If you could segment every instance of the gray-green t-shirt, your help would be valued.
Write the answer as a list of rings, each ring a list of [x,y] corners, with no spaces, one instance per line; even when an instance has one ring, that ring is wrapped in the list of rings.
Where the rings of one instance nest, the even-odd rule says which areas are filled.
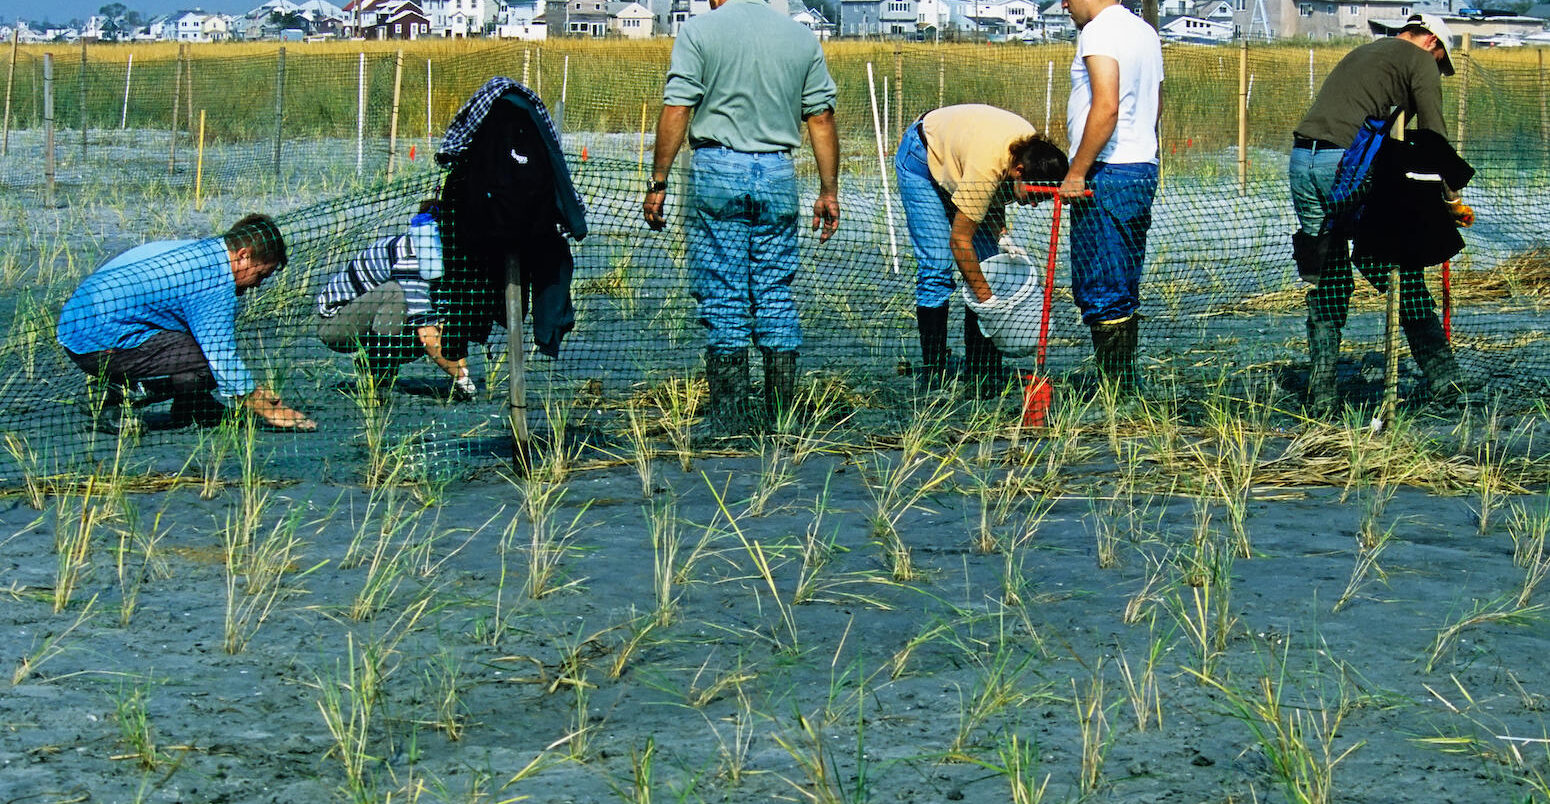
[[[1385,38],[1360,46],[1346,55],[1328,76],[1312,106],[1293,132],[1299,136],[1331,142],[1343,148],[1348,148],[1366,117],[1386,116],[1393,107],[1401,107],[1417,127],[1434,131],[1446,137],[1447,131],[1441,108],[1441,82],[1437,62],[1432,54],[1403,39]]]
[[[792,150],[800,145],[802,119],[834,108],[836,88],[818,41],[810,30],[775,10],[761,0],[728,0],[718,9],[691,19],[682,27],[673,48],[664,93],[664,104],[695,108],[688,134],[691,146],[711,142],[742,152],[772,152]]]

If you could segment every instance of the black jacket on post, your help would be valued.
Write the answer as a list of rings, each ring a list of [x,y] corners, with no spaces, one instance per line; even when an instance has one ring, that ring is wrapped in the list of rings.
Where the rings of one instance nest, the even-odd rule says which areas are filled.
[[[437,305],[444,315],[443,350],[451,358],[466,356],[469,343],[487,341],[493,324],[505,324],[504,292],[508,254],[520,258],[525,307],[531,316],[535,346],[544,354],[557,357],[562,337],[575,326],[570,287],[574,264],[563,230],[579,240],[586,235],[585,212],[570,179],[559,144],[542,101],[518,83],[497,77],[486,84],[454,118],[437,159],[450,169],[441,193],[446,227],[447,275],[438,286]]]
[[[1455,257],[1465,246],[1443,194],[1443,184],[1459,191],[1473,178],[1475,171],[1440,134],[1427,130],[1408,131],[1409,140],[1386,140],[1373,164],[1372,183],[1356,226],[1353,255],[1358,261],[1413,267],[1436,265]]]

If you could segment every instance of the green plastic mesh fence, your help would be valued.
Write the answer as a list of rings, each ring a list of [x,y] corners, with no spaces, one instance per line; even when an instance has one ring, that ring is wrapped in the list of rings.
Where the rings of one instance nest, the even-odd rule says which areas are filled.
[[[447,175],[430,158],[455,110],[493,74],[522,80],[546,101],[560,128],[570,176],[587,208],[588,237],[572,243],[574,326],[552,356],[531,348],[553,333],[523,327],[524,422],[538,433],[583,439],[605,451],[635,425],[668,442],[703,425],[707,334],[696,302],[685,155],[668,190],[669,226],[652,233],[640,213],[669,42],[543,45],[350,53],[305,51],[226,58],[129,57],[129,49],[59,52],[46,72],[41,51],[24,51],[15,66],[0,181],[6,188],[0,305],[12,318],[0,350],[0,427],[8,442],[0,478],[26,471],[65,472],[121,455],[124,409],[135,412],[137,465],[168,474],[224,459],[230,430],[185,425],[207,419],[198,406],[158,399],[170,392],[241,393],[258,384],[319,425],[316,433],[265,432],[259,438],[271,474],[369,480],[395,449],[421,467],[458,466],[510,450],[507,350],[502,264],[475,256],[466,232],[445,223],[446,276],[418,277],[411,221]],[[945,238],[946,217],[912,219],[893,161],[916,116],[945,104],[992,103],[1020,114],[1062,147],[1071,46],[902,46],[835,42],[827,50],[840,93],[842,226],[825,244],[806,227],[816,185],[810,152],[798,152],[798,269],[789,287],[800,336],[797,394],[828,394],[845,427],[886,435],[926,393],[1000,398],[1008,418],[1022,412],[1024,375],[1036,366],[1044,280],[1054,244],[1046,374],[1068,388],[1092,387],[1094,342],[1072,297],[1072,220],[1083,212],[1066,205],[1056,237],[1053,202],[1007,207],[1010,239],[1030,255],[1024,273],[996,281],[1033,284],[1000,373],[991,372],[958,288],[947,297],[946,357],[924,354],[912,226]],[[1308,384],[1308,305],[1342,319],[1341,396],[1359,404],[1382,396],[1385,302],[1363,276],[1387,277],[1388,265],[1358,265],[1348,286],[1322,281],[1312,300],[1292,264],[1293,213],[1285,176],[1292,129],[1344,47],[1250,49],[1169,47],[1162,124],[1162,160],[1139,286],[1139,371],[1150,393],[1188,394],[1227,375],[1275,384],[1298,407]],[[1542,198],[1550,127],[1541,59],[1533,52],[1459,57],[1459,74],[1444,82],[1450,129],[1477,174],[1464,196],[1478,217],[1449,266],[1403,266],[1400,324],[1413,324],[1434,308],[1468,383],[1499,403],[1528,407],[1543,398],[1550,348],[1543,305],[1550,287],[1550,222]],[[232,354],[203,356],[227,364],[212,376],[114,388],[111,367],[65,351],[55,337],[66,301],[98,265],[142,243],[216,238],[174,248],[113,279],[104,298],[156,298],[173,276],[231,277],[236,264],[262,269],[263,255],[237,255],[220,235],[249,211],[273,214],[288,263],[238,301]],[[747,412],[760,419],[766,353],[749,349]],[[1424,398],[1428,368],[1406,355],[1397,381],[1403,398]],[[186,343],[155,343],[139,355],[163,369],[189,357]],[[102,347],[116,333],[96,320],[78,327],[80,349]],[[531,251],[522,269],[539,283],[562,257]],[[380,307],[356,305],[385,277],[401,280]],[[430,360],[420,326],[441,324],[441,363]],[[167,304],[164,315],[184,320],[211,312]],[[1246,150],[1238,150],[1240,100],[1247,105]],[[410,312],[385,325],[366,313],[380,309]],[[954,383],[988,374],[992,383]]]

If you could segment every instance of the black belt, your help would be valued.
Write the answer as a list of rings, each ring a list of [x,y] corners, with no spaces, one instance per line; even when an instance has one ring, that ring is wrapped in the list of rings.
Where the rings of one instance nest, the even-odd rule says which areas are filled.
[[[929,152],[929,147],[924,130],[924,113],[914,121],[914,128],[921,143],[923,148]]]
[[[1294,134],[1293,149],[1303,149],[1316,151],[1321,150],[1345,150],[1344,148],[1330,141],[1314,138],[1309,138]]]
[[[740,151],[713,140],[701,140],[692,142],[690,146],[692,150],[698,150],[710,148],[732,151],[738,153],[769,154],[776,154],[789,156],[790,150],[766,151]]]

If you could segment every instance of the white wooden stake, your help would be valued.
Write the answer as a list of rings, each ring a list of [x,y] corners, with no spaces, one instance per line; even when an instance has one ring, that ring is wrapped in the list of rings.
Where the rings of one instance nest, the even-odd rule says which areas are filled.
[[[869,93],[884,201],[886,222],[889,237],[890,259],[893,273],[897,275],[900,271],[897,237],[893,218],[892,197],[889,184],[882,130],[882,124],[878,104],[872,62],[867,62],[867,72]]]

